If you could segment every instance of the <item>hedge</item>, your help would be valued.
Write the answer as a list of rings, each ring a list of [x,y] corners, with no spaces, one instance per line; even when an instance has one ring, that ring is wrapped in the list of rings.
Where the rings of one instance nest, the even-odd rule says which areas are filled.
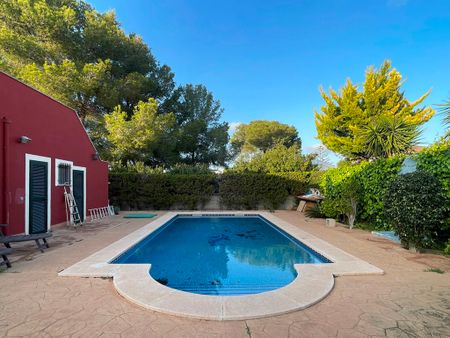
[[[289,195],[299,195],[305,193],[310,185],[316,186],[317,178],[315,173],[279,173],[271,174],[227,172],[223,174],[204,173],[190,174],[155,173],[128,171],[123,170],[110,172],[110,200],[112,204],[123,209],[141,210],[146,209],[195,209],[200,208],[211,198],[214,193],[220,197],[222,207],[234,209],[256,209],[260,207],[275,209],[283,203]]]
[[[393,158],[384,159],[352,165],[347,165],[337,168],[333,168],[326,171],[322,176],[320,183],[321,190],[327,199],[337,199],[342,193],[342,181],[349,176],[353,176],[361,183],[362,191],[359,200],[358,221],[368,223],[379,229],[389,229],[389,225],[385,218],[384,211],[384,197],[387,190],[391,183],[398,175],[405,156],[391,157]],[[441,183],[446,197],[442,202],[447,208],[447,216],[450,203],[450,154],[449,141],[443,141],[425,149],[421,152],[411,157],[416,161],[418,170],[429,172]],[[448,215],[446,224],[449,224]]]
[[[443,190],[443,198],[442,203],[445,208],[444,210],[445,218],[443,230],[447,230],[450,229],[450,138],[436,143],[416,155],[417,169],[431,173],[436,178],[437,178],[441,185]],[[445,236],[450,236],[449,231],[444,231]]]
[[[110,200],[113,205],[119,206],[124,209],[140,210],[145,209],[168,209],[174,206],[186,209],[195,209],[206,202],[210,198],[214,191],[214,174],[165,174],[125,173],[121,173],[110,173]]]
[[[443,192],[442,186],[437,177],[429,172],[420,170],[415,172],[399,175],[391,184],[385,196],[385,213],[387,219],[400,238],[403,246],[407,248],[419,248],[432,247],[439,236],[439,232],[442,228],[444,221],[445,206],[442,204]]]
[[[305,193],[310,183],[311,177],[311,173],[277,173],[273,174],[253,173],[235,173],[232,172],[223,174],[219,178],[219,194],[221,198],[221,202],[227,207],[233,209],[256,209],[261,206],[267,209],[276,209],[284,202],[289,195],[299,195]]]

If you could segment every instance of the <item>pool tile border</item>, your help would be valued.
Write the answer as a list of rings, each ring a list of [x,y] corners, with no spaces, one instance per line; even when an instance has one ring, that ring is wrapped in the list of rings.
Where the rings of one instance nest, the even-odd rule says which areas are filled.
[[[128,235],[62,271],[57,275],[61,276],[92,277],[112,277],[114,285],[119,294],[130,301],[149,309],[169,314],[202,319],[217,320],[239,320],[257,318],[282,314],[307,308],[323,299],[332,291],[334,284],[334,276],[372,274],[384,274],[382,270],[330,244],[287,222],[280,219],[270,212],[253,212],[243,211],[209,212],[193,211],[191,212],[168,212]],[[294,266],[298,273],[297,278],[285,287],[271,291],[253,295],[231,296],[211,296],[189,293],[169,288],[155,281],[149,274],[150,264],[108,264],[116,257],[160,227],[177,215],[260,215],[290,235],[333,262],[319,265],[311,264],[298,264]]]

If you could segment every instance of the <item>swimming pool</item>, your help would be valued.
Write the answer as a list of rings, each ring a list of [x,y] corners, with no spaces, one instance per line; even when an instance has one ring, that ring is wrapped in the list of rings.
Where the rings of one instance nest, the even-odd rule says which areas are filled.
[[[158,212],[157,216],[141,227],[58,273],[59,276],[93,277],[111,278],[115,289],[122,297],[144,308],[173,315],[214,320],[242,320],[277,315],[307,308],[320,301],[332,291],[334,284],[334,276],[370,274],[383,274],[382,270],[336,247],[304,230],[301,225],[306,223],[299,214],[293,212],[300,226],[291,223],[279,217],[276,213],[261,211],[216,211],[212,214],[201,211]],[[143,263],[119,263],[119,260],[136,259],[140,255],[136,249],[146,241],[161,240],[161,245],[165,236],[172,237],[168,244],[159,249],[159,254],[175,267],[184,256],[198,252],[189,250],[190,245],[198,249],[200,239],[204,237],[203,245],[210,249],[207,259],[198,259],[199,262],[213,262],[211,271],[218,271],[219,281],[209,278],[202,279],[216,285],[202,285],[203,290],[183,291],[165,284],[175,281],[166,270],[165,280],[156,281],[155,262]],[[205,233],[201,230],[194,236],[191,230],[189,236],[181,230],[187,230],[191,227],[186,225],[180,226],[179,235],[175,237],[171,229],[181,218],[193,219],[198,218],[204,219],[216,216],[248,219],[252,217],[255,223],[252,227],[262,228],[267,236],[255,236],[249,224],[247,229],[234,232],[224,226],[209,226],[219,231],[205,237]],[[239,293],[229,291],[237,280],[232,278],[232,272],[241,270],[238,266],[259,270],[259,277],[265,271],[266,284],[274,270],[278,269],[276,275],[285,278],[277,280],[277,286],[295,277],[287,285],[270,290],[266,287],[263,291],[255,280],[244,288],[241,280]],[[137,220],[128,220],[117,225],[122,227],[120,231]],[[184,247],[185,251],[178,251],[178,255],[172,251]],[[268,244],[273,240],[273,247],[269,251]],[[325,256],[332,262],[324,264]],[[218,295],[218,292],[224,292],[227,287],[229,292]],[[254,241],[261,243],[255,249]],[[241,278],[249,278],[250,272]],[[260,221],[264,222],[263,226],[258,225]],[[180,276],[185,275],[178,269]],[[314,226],[326,226],[318,223]],[[226,228],[230,233],[224,233]],[[306,251],[302,252],[297,246]],[[197,258],[190,261],[197,262]]]
[[[193,293],[207,295],[224,295],[231,296],[260,293],[280,288],[292,282],[298,276],[293,264],[316,264],[331,263],[329,260],[286,233],[261,216],[257,215],[235,216],[193,216],[179,215],[114,259],[111,264],[151,264],[150,275],[158,282],[171,288]]]

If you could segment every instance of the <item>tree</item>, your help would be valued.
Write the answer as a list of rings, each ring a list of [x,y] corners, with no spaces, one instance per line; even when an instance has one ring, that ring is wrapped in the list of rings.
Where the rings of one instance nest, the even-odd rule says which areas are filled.
[[[178,88],[177,93],[178,97],[174,107],[174,111],[179,128],[176,148],[184,162],[189,164],[206,163],[204,164],[224,165],[227,158],[227,146],[229,138],[228,133],[228,123],[219,121],[223,111],[218,100],[215,100],[212,93],[208,91],[206,87],[202,85],[193,85],[189,84]]]
[[[399,154],[412,152],[413,146],[417,144],[420,135],[420,131],[417,126],[395,117],[390,117],[382,116],[379,120],[373,121],[363,129],[361,134],[367,154],[372,158],[385,158],[394,156]]]
[[[248,124],[242,124],[238,126],[230,141],[232,149],[235,155],[246,152],[250,153],[259,151],[264,152],[278,145],[282,145],[288,148],[294,146],[299,150],[301,146],[301,141],[295,127],[275,121],[256,120],[251,122]]]
[[[337,186],[337,190],[335,186],[334,188],[330,177],[326,177],[327,185],[333,190],[333,193],[328,192],[325,200],[320,205],[320,211],[325,217],[336,218],[340,218],[344,216],[349,225],[349,228],[352,229],[356,220],[358,208],[358,205],[362,197],[363,191],[362,185],[355,175],[346,176]]]
[[[443,116],[443,122],[447,129],[446,133],[445,138],[450,138],[450,99],[449,99],[443,103],[439,105],[439,109],[441,113]]]
[[[158,105],[155,99],[150,99],[146,102],[140,101],[134,108],[133,114],[130,120],[127,120],[127,113],[119,106],[110,114],[105,116],[106,128],[108,133],[107,138],[110,143],[114,145],[112,152],[113,158],[124,164],[128,162],[134,163],[141,161],[148,165],[152,165],[165,164],[161,161],[166,157],[170,157],[173,152],[173,143],[172,141],[175,123],[175,118],[174,114],[157,114]]]
[[[376,124],[382,119],[388,119],[398,121],[403,125],[408,125],[412,128],[417,128],[433,116],[434,110],[430,107],[417,107],[428,97],[429,91],[413,102],[406,99],[401,89],[402,81],[402,75],[392,66],[390,61],[385,61],[378,70],[372,67],[367,70],[362,90],[349,79],[339,93],[331,89],[329,95],[321,88],[321,94],[325,102],[321,109],[321,113],[315,112],[315,119],[318,137],[327,148],[340,154],[351,160],[372,159],[371,151],[367,149],[367,126]],[[384,132],[392,134],[392,128],[383,128]],[[380,139],[387,139],[390,135],[382,135]],[[401,148],[409,149],[412,144]],[[385,151],[386,156],[391,152]],[[411,142],[416,139],[410,138]]]
[[[11,0],[0,2],[0,69],[5,71],[70,106],[75,109],[84,121],[88,116],[102,122],[102,116],[110,112],[118,105],[131,116],[134,106],[140,101],[146,101],[151,97],[163,102],[172,96],[175,87],[174,76],[167,65],[160,65],[142,39],[135,34],[126,34],[121,28],[113,12],[99,13],[84,1],[72,0]]]
[[[104,61],[100,60],[95,63],[84,64],[80,70],[73,61],[65,60],[59,64],[54,64],[45,63],[41,68],[35,64],[28,64],[20,70],[18,74],[20,78],[37,89],[45,93],[51,93],[52,97],[58,100],[76,110],[83,123],[87,117],[103,116],[107,111],[105,104],[110,105],[117,101],[117,93],[111,83],[111,60]]]
[[[282,144],[278,144],[264,152],[260,152],[256,154],[251,158],[247,160],[242,157],[238,159],[233,168],[235,171],[246,171],[262,173],[297,172],[313,171],[316,167],[312,162],[316,155],[302,155],[297,146],[286,147]]]
[[[168,166],[180,161],[188,163],[224,164],[227,158],[228,124],[219,121],[223,110],[219,103],[205,87],[188,85],[175,89],[174,74],[167,65],[161,65],[153,55],[149,47],[137,34],[125,34],[113,12],[100,13],[83,0],[9,0],[0,2],[0,69],[18,78],[76,110],[97,148],[104,158],[120,158],[124,161],[144,160],[146,164],[163,163]],[[142,102],[148,103],[151,98],[155,100],[157,115],[148,118],[149,133],[155,132],[154,121],[176,121],[171,125],[170,140],[165,138],[168,133],[162,133],[160,139],[167,143],[155,148],[155,140],[143,147],[139,140],[132,141],[133,134],[116,136],[111,128],[114,124],[126,126],[125,130],[135,129],[133,115],[143,109]],[[129,142],[125,145],[118,141],[121,137]],[[109,128],[104,124],[109,120]],[[107,116],[112,112],[112,117]]]

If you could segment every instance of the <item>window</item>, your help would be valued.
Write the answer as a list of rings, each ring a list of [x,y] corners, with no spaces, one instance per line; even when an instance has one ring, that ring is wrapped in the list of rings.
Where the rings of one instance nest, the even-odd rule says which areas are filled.
[[[72,165],[73,163],[69,161],[57,160],[56,159],[55,172],[56,180],[55,184],[58,186],[71,185],[72,183]]]

